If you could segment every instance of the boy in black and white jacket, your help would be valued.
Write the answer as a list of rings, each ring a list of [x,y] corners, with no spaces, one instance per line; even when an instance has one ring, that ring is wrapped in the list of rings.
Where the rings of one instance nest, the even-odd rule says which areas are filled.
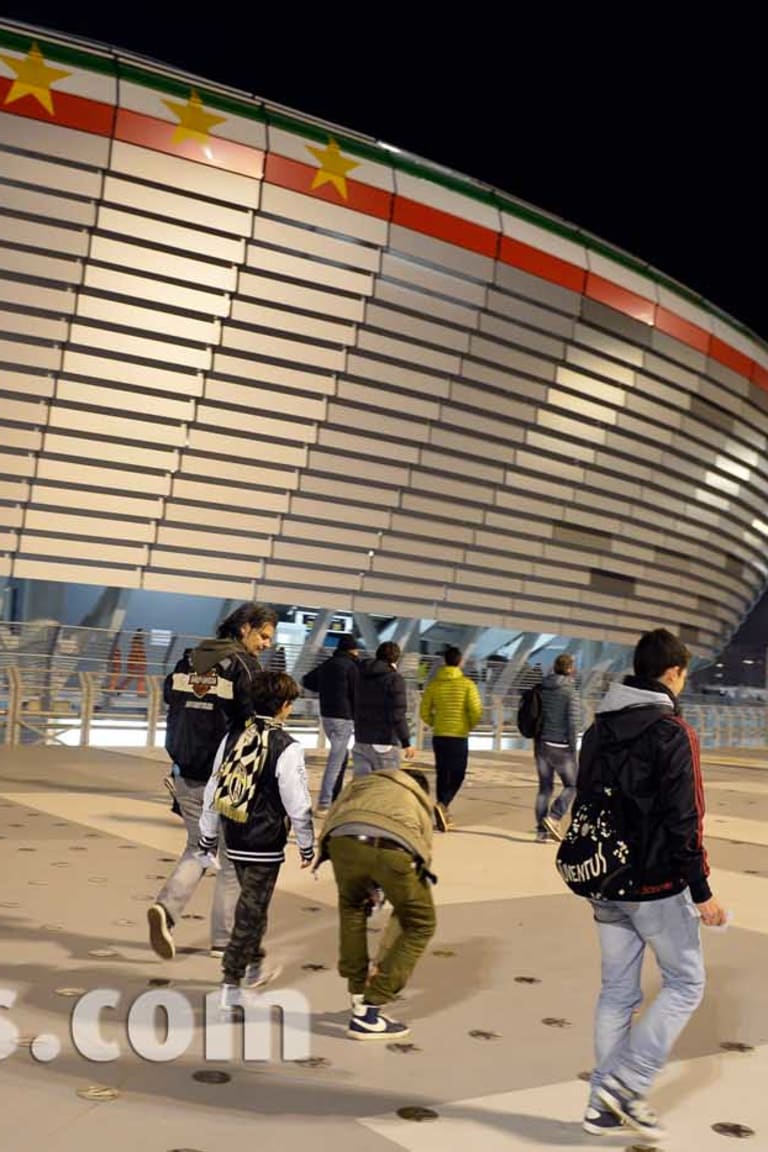
[[[311,865],[314,854],[314,834],[303,748],[282,728],[301,689],[286,673],[265,673],[254,679],[252,690],[252,714],[245,723],[234,728],[221,743],[206,790],[200,825],[200,849],[208,854],[215,850],[222,820],[226,854],[235,866],[241,887],[232,936],[223,956],[222,1008],[231,1008],[240,1002],[240,984],[256,989],[278,974],[264,970],[262,941],[267,925],[267,914],[287,842],[287,816],[295,833],[303,869]],[[232,776],[228,778],[228,769],[243,747],[246,751]]]

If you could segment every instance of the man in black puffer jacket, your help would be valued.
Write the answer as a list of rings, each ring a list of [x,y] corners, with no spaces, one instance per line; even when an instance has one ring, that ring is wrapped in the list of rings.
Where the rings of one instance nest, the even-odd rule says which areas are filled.
[[[353,749],[353,768],[355,776],[381,769],[395,769],[399,767],[401,754],[408,760],[414,759],[416,749],[411,745],[407,713],[406,682],[396,669],[402,651],[395,642],[384,642],[377,648],[375,660],[361,664],[356,693],[354,720],[355,742]]]
[[[634,652],[634,675],[610,687],[584,737],[580,757],[575,807],[608,780],[620,798],[632,854],[631,900],[598,900],[593,906],[602,955],[602,984],[595,1021],[596,1058],[584,1128],[590,1134],[620,1133],[623,1125],[653,1141],[663,1137],[663,1130],[644,1097],[702,997],[705,980],[699,925],[718,926],[726,922],[725,912],[711,894],[707,879],[709,868],[703,842],[704,797],[697,735],[680,715],[677,699],[685,684],[690,654],[677,637],[663,628],[642,635]],[[642,1001],[641,972],[646,945],[652,949],[662,974],[662,990],[637,1020],[632,1017]]]
[[[354,707],[359,668],[358,659],[358,642],[352,634],[339,635],[336,649],[332,656],[302,677],[302,687],[319,694],[320,715],[322,724],[330,745],[329,753],[321,784],[316,815],[324,817],[333,799],[340,793],[348,758],[348,747],[354,731]]]

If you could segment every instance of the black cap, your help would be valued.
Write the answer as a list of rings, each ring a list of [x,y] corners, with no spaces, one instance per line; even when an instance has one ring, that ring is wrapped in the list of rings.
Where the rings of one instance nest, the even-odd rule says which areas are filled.
[[[337,651],[347,651],[356,650],[360,647],[359,642],[352,634],[343,634],[339,636],[337,647]]]

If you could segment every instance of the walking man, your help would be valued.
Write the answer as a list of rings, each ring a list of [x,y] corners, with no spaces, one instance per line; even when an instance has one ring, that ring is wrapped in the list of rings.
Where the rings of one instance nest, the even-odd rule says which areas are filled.
[[[382,769],[395,769],[399,767],[401,756],[409,760],[415,758],[416,750],[411,744],[407,713],[407,699],[405,681],[396,668],[401,654],[400,646],[394,642],[382,642],[377,649],[375,659],[361,664],[359,678],[355,690],[353,765],[355,776]]]
[[[664,628],[641,636],[634,653],[634,675],[612,685],[596,711],[595,721],[585,734],[580,756],[576,805],[608,776],[618,790],[635,860],[629,882],[633,899],[592,902],[602,956],[602,984],[595,1016],[596,1061],[583,1128],[591,1134],[617,1133],[622,1125],[652,1141],[663,1138],[663,1128],[645,1098],[675,1042],[703,997],[705,978],[699,925],[716,926],[726,923],[726,913],[712,894],[707,879],[709,868],[703,841],[704,798],[697,735],[681,717],[677,699],[684,688],[690,655],[678,638]],[[634,1023],[633,1014],[642,1002],[641,972],[646,945],[653,951],[662,976],[662,990]]]
[[[533,743],[539,786],[535,804],[536,840],[544,844],[551,837],[558,841],[563,840],[561,821],[568,811],[575,795],[577,741],[579,710],[574,686],[575,662],[571,654],[561,653],[555,660],[552,672],[542,680],[540,687],[542,711],[539,732]],[[563,788],[551,806],[555,775],[559,777]]]
[[[320,717],[330,748],[321,784],[316,813],[318,817],[325,816],[332,801],[340,790],[348,760],[348,750],[354,729],[354,715],[355,693],[358,677],[358,642],[352,634],[344,634],[339,637],[337,646],[332,656],[302,678],[302,687],[319,694]]]
[[[346,1035],[355,1040],[401,1040],[409,1035],[410,1028],[385,1016],[379,1009],[395,998],[406,983],[435,930],[436,917],[430,884],[437,881],[430,870],[432,849],[432,810],[428,781],[422,772],[409,769],[375,771],[354,778],[332,806],[323,829],[317,866],[330,856],[338,889],[340,928],[339,974],[348,981],[352,1012]],[[392,916],[373,972],[368,952],[366,922],[370,893],[380,889],[392,906]]]
[[[468,735],[482,717],[483,709],[477,687],[461,670],[462,652],[456,647],[448,647],[444,655],[444,666],[438,669],[425,688],[421,699],[420,712],[422,721],[432,729],[432,745],[435,759],[437,802],[435,814],[438,829],[444,833],[454,824],[448,808],[464,782],[468,759]]]
[[[271,607],[245,602],[221,623],[216,639],[204,640],[196,649],[188,650],[165,681],[164,696],[168,706],[166,748],[173,762],[174,795],[186,827],[187,841],[183,853],[147,914],[151,947],[163,960],[175,957],[173,928],[207,869],[198,854],[198,831],[204,792],[218,747],[233,723],[242,723],[252,709],[252,684],[261,673],[258,655],[270,646],[278,618]],[[215,884],[211,924],[211,955],[221,955],[230,938],[239,888],[234,869],[222,852]]]

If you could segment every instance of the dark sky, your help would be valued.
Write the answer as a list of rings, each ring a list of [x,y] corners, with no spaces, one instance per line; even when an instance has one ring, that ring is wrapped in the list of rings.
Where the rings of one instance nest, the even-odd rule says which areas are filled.
[[[731,28],[724,9],[710,30],[702,11],[679,29],[661,7],[614,6],[587,27],[583,12],[564,20],[551,5],[541,6],[541,18],[520,15],[515,6],[436,4],[431,22],[413,25],[417,5],[356,7],[354,16],[339,14],[334,6],[310,6],[307,19],[297,3],[253,6],[253,16],[234,17],[235,4],[171,6],[110,5],[28,3],[0,5],[0,14],[128,49],[383,140],[498,187],[615,244],[689,286],[768,340],[768,309],[761,268],[768,262],[765,221],[765,105],[761,34],[747,23]]]

